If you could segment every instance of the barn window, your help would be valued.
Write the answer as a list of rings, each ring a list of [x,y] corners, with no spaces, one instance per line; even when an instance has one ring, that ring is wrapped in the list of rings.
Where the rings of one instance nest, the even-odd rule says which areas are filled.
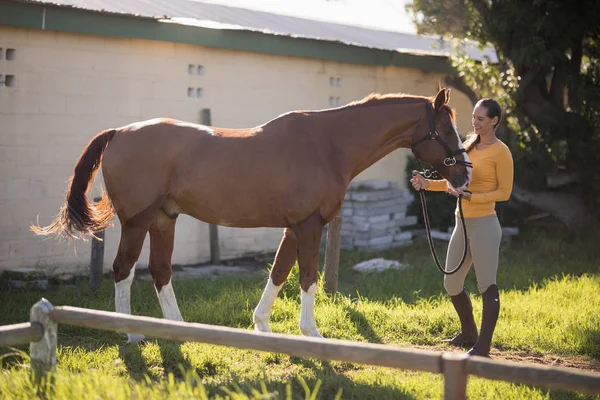
[[[3,60],[4,58],[4,51],[2,47],[0,47],[0,60]]]
[[[190,87],[188,87],[187,92],[187,96],[190,97],[195,97],[195,92],[194,88]]]
[[[16,50],[13,48],[7,48],[6,51],[6,60],[15,60],[16,58]]]
[[[205,70],[204,66],[200,65],[198,65],[197,68],[197,75],[204,75]]]
[[[196,88],[196,96],[197,98],[201,98],[203,95],[203,88]]]
[[[188,67],[188,72],[190,75],[195,73],[195,65],[191,64],[189,64]]]
[[[6,75],[4,82],[5,86],[10,87],[12,87],[16,86],[16,79],[14,75]]]
[[[329,85],[332,87],[340,87],[342,86],[342,82],[341,77],[330,77],[329,80]]]

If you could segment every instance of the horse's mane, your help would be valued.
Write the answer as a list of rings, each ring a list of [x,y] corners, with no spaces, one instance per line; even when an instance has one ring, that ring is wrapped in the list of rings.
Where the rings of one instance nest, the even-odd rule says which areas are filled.
[[[391,93],[383,94],[374,92],[369,94],[362,99],[352,102],[348,104],[349,106],[356,105],[370,105],[384,103],[391,103],[395,104],[400,103],[409,102],[414,100],[418,100],[424,102],[433,100],[432,99],[424,96],[413,95],[402,93]]]
[[[367,107],[384,103],[395,104],[399,104],[408,103],[414,101],[426,103],[427,102],[432,102],[433,98],[424,96],[401,93],[390,93],[386,94],[376,93],[371,93],[362,99],[349,103],[341,108],[354,107]],[[455,111],[447,105],[443,105],[442,108],[448,112],[452,120],[455,121]]]

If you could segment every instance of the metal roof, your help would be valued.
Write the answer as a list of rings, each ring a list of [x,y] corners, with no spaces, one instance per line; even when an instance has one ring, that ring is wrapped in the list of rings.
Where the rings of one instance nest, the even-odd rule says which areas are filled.
[[[259,31],[268,34],[307,38],[311,39],[338,42],[348,45],[417,54],[446,55],[451,52],[451,45],[446,41],[442,42],[437,38],[351,26],[275,14],[266,12],[189,0],[171,0],[167,1],[153,0],[21,0],[20,2],[73,8],[97,12],[158,19],[169,19],[176,23],[201,26],[215,29]],[[481,60],[485,57],[496,63],[497,58],[493,49],[480,50],[476,45],[465,45],[464,49],[471,58]]]

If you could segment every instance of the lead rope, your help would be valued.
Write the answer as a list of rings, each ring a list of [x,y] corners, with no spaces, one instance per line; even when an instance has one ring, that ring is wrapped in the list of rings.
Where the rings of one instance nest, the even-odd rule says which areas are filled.
[[[433,242],[431,235],[430,221],[429,220],[426,200],[424,194],[425,190],[420,188],[419,192],[427,237],[430,249],[435,263],[440,272],[446,275],[451,275],[455,273],[463,266],[466,256],[468,248],[467,237],[467,231],[462,205],[462,194],[459,196],[458,201],[459,213],[462,225],[464,237],[464,249],[461,261],[457,267],[449,271],[447,271],[441,266]],[[417,171],[412,171],[413,176],[420,173]]]

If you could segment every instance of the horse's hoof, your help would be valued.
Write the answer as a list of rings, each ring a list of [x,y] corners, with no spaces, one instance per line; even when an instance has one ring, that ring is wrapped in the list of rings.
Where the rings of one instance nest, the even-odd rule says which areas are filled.
[[[301,333],[305,336],[310,337],[323,338],[323,337],[318,331],[315,327],[314,329],[306,330],[302,330],[301,328]]]
[[[272,333],[272,331],[268,323],[259,322],[255,322],[255,331],[266,333]]]
[[[140,334],[129,334],[128,332],[127,337],[128,337],[127,344],[132,344],[130,343],[139,344],[143,344],[144,342],[145,336]]]

